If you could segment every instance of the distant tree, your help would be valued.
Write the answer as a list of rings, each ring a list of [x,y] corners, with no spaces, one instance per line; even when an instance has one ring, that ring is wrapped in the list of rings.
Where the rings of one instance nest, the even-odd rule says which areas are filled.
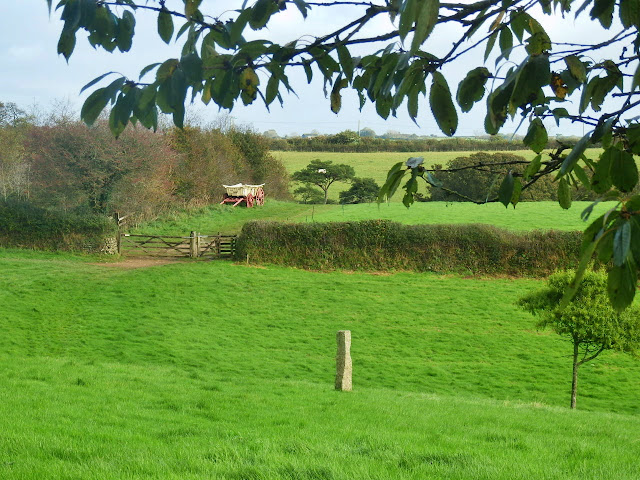
[[[358,143],[359,139],[359,136],[357,132],[350,130],[345,130],[334,135],[329,138],[329,142],[332,143],[342,145],[346,145]]]
[[[356,177],[353,178],[351,187],[347,190],[340,192],[339,196],[341,204],[369,203],[376,200],[380,187],[372,178],[360,178]]]
[[[576,408],[578,377],[579,367],[585,363],[593,360],[605,350],[617,350],[637,356],[640,345],[640,308],[633,306],[621,312],[616,311],[609,303],[607,293],[607,274],[600,272],[587,271],[571,302],[564,309],[559,306],[564,294],[574,277],[574,271],[564,271],[551,275],[543,288],[521,298],[518,302],[523,308],[540,317],[538,328],[549,327],[558,334],[569,339],[573,346],[573,369],[571,395],[571,409]]]
[[[481,152],[462,157],[458,157],[450,161],[445,171],[432,173],[440,186],[428,185],[432,201],[460,201],[483,202],[494,197],[498,194],[502,180],[507,173],[511,172],[521,176],[526,176],[527,167],[530,162],[523,157],[507,153],[492,153]],[[528,189],[513,197],[514,204],[520,201],[558,200],[558,186],[549,175],[541,178]],[[575,189],[574,198],[584,200],[594,198],[583,187],[581,190]]]
[[[335,181],[347,181],[353,179],[355,175],[354,167],[344,164],[335,164],[331,161],[323,161],[317,159],[313,160],[303,169],[294,173],[291,178],[295,181],[307,185],[314,185],[320,188],[324,194],[324,202],[326,205],[328,198],[328,189]]]
[[[307,204],[319,204],[324,203],[324,199],[323,194],[311,185],[304,185],[294,190],[294,195],[300,199],[302,203]]]
[[[272,129],[264,131],[262,135],[270,139],[275,139],[280,138],[276,130]]]
[[[359,133],[361,137],[373,138],[376,137],[376,134],[374,130],[370,128],[366,127],[364,128],[362,128]]]

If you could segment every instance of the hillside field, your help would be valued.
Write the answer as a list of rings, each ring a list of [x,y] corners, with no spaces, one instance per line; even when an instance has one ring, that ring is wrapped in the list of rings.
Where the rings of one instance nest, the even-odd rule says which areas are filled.
[[[354,479],[636,479],[640,477],[640,381],[640,363],[626,356],[608,352],[581,370],[578,411],[569,411],[570,345],[553,333],[536,331],[533,318],[513,305],[517,298],[540,284],[529,279],[495,279],[404,273],[385,275],[310,272],[276,267],[256,268],[223,261],[176,263],[139,268],[87,257],[0,249],[0,329],[0,478],[7,479]],[[354,392],[340,393],[333,390],[335,331],[349,328],[353,334]]]
[[[385,152],[363,153],[313,152],[273,151],[273,156],[283,162],[289,174],[302,169],[314,159],[327,160],[337,164],[341,163],[351,165],[354,169],[357,177],[373,178],[379,185],[383,184],[391,167],[398,162],[404,162],[410,157],[422,156],[425,160],[425,166],[431,167],[435,164],[446,166],[448,162],[458,157],[471,155],[479,152]],[[329,198],[335,200],[339,199],[339,192],[349,188],[349,183],[337,182],[329,190]],[[533,159],[536,154],[530,150],[507,151],[507,153],[521,156],[528,160]],[[586,155],[594,157],[600,153],[601,149],[588,149]],[[419,192],[425,193],[424,185],[420,184]],[[292,183],[291,192],[295,189],[296,185]],[[398,195],[396,201],[400,201],[401,196]]]

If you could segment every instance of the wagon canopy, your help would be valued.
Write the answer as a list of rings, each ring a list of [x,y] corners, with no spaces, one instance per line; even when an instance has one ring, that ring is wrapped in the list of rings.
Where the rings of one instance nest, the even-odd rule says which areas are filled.
[[[258,195],[258,190],[262,188],[266,184],[255,185],[245,184],[240,183],[233,185],[222,185],[225,187],[227,195],[235,197],[239,197],[241,196],[245,197],[250,194],[254,196]]]

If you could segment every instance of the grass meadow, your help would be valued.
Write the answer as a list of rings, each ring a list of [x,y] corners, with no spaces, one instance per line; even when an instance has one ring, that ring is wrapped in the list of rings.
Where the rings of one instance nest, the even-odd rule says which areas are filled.
[[[404,162],[410,157],[422,156],[425,160],[424,164],[428,167],[438,164],[445,166],[452,160],[458,157],[471,155],[475,152],[392,152],[356,153],[318,152],[273,151],[274,157],[282,161],[288,172],[292,173],[303,168],[315,159],[351,165],[354,169],[357,177],[373,178],[379,185],[383,184],[391,167],[398,162]],[[338,200],[340,191],[348,189],[350,184],[342,182],[336,182],[329,190],[329,199]],[[506,152],[521,156],[528,160],[532,159],[537,155],[529,149]],[[589,149],[586,154],[592,157],[599,155],[601,149]],[[419,192],[425,193],[425,188],[422,183],[419,188]],[[401,196],[396,195],[396,201],[400,202]],[[296,188],[296,184],[292,184],[292,191]]]
[[[538,229],[583,230],[588,225],[580,219],[580,214],[591,202],[574,202],[570,209],[564,210],[555,202],[520,202],[515,209],[511,207],[505,209],[503,205],[496,203],[477,205],[464,202],[431,202],[415,203],[408,209],[400,203],[339,205],[308,205],[276,201],[268,199],[263,207],[247,208],[214,205],[197,210],[173,214],[139,226],[134,231],[151,234],[186,235],[193,230],[208,234],[223,233],[238,233],[245,222],[252,220],[266,220],[290,222],[320,222],[386,219],[406,224],[481,223],[494,225],[511,230],[526,231]],[[590,218],[594,219],[613,205],[607,204],[597,204]]]
[[[626,356],[608,352],[581,371],[578,411],[569,411],[570,344],[553,334],[535,330],[533,318],[513,305],[514,300],[540,283],[529,279],[494,279],[402,273],[387,275],[312,272],[275,267],[255,268],[223,261],[185,262],[130,269],[94,258],[0,249],[0,329],[0,479],[483,479],[636,479],[640,477],[640,363]],[[335,331],[349,328],[353,334],[354,392],[333,391]]]

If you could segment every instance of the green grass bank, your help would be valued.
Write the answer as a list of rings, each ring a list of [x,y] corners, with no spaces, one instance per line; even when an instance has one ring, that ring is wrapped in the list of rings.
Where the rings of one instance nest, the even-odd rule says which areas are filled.
[[[469,278],[446,275],[401,273],[390,275],[319,273],[275,267],[255,268],[224,262],[183,262],[135,270],[97,263],[87,257],[0,249],[0,305],[0,365],[0,478],[7,479],[345,479],[636,479],[640,474],[637,458],[640,453],[640,365],[628,357],[609,352],[582,370],[577,413],[568,410],[570,378],[569,344],[553,334],[534,330],[534,319],[514,306],[514,299],[538,285],[536,280]],[[353,332],[354,393],[333,392],[335,330],[348,328]]]

